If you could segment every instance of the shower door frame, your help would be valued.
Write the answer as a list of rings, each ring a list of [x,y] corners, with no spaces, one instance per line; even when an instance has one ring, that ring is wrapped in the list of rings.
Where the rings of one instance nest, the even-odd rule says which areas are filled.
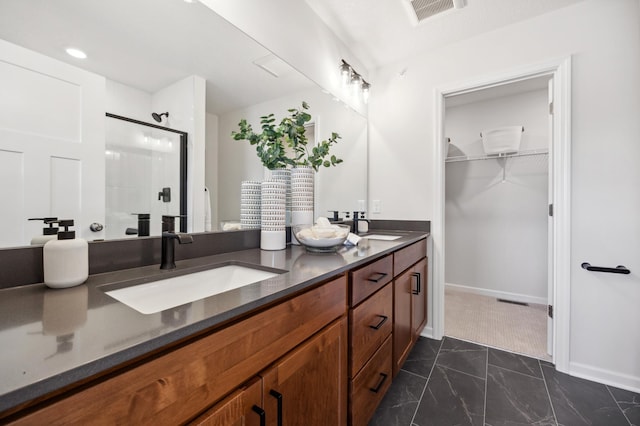
[[[553,289],[549,295],[549,305],[554,305],[552,359],[558,371],[569,372],[570,331],[570,244],[571,156],[571,57],[567,56],[491,75],[478,77],[467,81],[437,87],[434,92],[434,121],[433,166],[436,178],[434,182],[435,207],[431,230],[434,246],[433,252],[432,301],[433,311],[431,337],[441,340],[444,335],[444,300],[445,280],[444,276],[445,212],[445,161],[444,120],[445,98],[514,82],[547,75],[553,79],[554,88],[553,105],[553,141],[550,147],[551,157],[550,168],[553,178],[554,233],[549,242],[551,253],[550,278]]]
[[[187,207],[187,189],[188,185],[187,178],[187,161],[188,133],[183,131],[178,130],[146,122],[127,117],[106,112],[104,116],[111,118],[117,119],[135,124],[154,128],[169,132],[178,134],[180,139],[180,151],[179,168],[180,190],[179,210],[180,212],[180,224],[179,228],[180,232],[187,232],[187,220],[188,216]]]

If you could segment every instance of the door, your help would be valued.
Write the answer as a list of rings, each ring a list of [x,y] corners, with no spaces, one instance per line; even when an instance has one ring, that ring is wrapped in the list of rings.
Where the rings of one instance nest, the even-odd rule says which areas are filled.
[[[259,426],[264,424],[265,412],[262,408],[262,380],[259,378],[255,378],[244,387],[235,392],[225,399],[214,406],[190,424],[194,426]]]
[[[3,206],[12,206],[0,210],[0,230],[4,246],[28,245],[32,237],[42,234],[42,223],[27,222],[28,218],[52,216],[62,219],[75,219],[76,236],[91,239],[103,238],[104,232],[91,232],[89,227],[92,222],[104,223],[105,190],[104,147],[104,118],[105,84],[104,78],[0,40],[0,143],[0,180],[11,183],[2,200]]]
[[[347,397],[347,319],[343,318],[324,329],[262,374],[263,380],[264,407],[267,414],[267,424],[276,426],[319,425],[346,425],[347,419],[346,403]]]
[[[547,353],[553,357],[553,327],[552,308],[554,304],[554,284],[555,280],[554,273],[554,222],[553,212],[554,194],[553,190],[554,186],[553,175],[553,126],[553,77],[548,82],[548,101],[549,105],[548,128],[549,145],[548,168],[548,203],[550,207],[548,219],[548,247],[547,254],[548,262],[547,266],[548,282],[548,303],[549,309],[547,319]]]
[[[411,326],[412,316],[412,286],[413,282],[412,269],[409,269],[397,277],[396,277],[393,283],[394,288],[393,335],[393,372],[395,378],[405,360],[411,348],[413,331]]]

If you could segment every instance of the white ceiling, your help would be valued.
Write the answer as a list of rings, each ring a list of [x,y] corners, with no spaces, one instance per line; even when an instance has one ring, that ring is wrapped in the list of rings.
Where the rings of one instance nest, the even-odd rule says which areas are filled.
[[[370,69],[405,59],[415,54],[431,50],[517,22],[531,18],[578,2],[583,0],[467,0],[467,7],[460,9],[452,9],[427,19],[418,24],[410,16],[411,5],[408,0],[305,0],[312,8],[364,64]]]
[[[0,0],[0,38],[107,77],[112,80],[152,93],[186,77],[195,74],[207,79],[207,111],[219,114],[278,97],[291,92],[314,86],[311,81],[274,56],[267,50],[199,2],[190,4],[177,0]],[[88,59],[78,60],[69,56],[63,51],[70,46],[80,48],[88,54]],[[252,63],[257,60],[263,67],[275,70],[279,78]]]

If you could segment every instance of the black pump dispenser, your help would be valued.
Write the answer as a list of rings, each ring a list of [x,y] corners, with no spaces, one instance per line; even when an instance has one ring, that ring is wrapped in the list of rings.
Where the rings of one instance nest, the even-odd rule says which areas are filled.
[[[57,221],[60,227],[64,227],[64,231],[59,231],[58,234],[58,240],[64,240],[75,239],[75,231],[69,231],[69,227],[74,226],[74,220],[72,219],[70,220],[63,220]]]
[[[57,217],[45,217],[43,218],[30,218],[28,219],[29,221],[40,220],[44,221],[44,223],[49,225],[48,227],[44,227],[43,230],[43,235],[47,236],[48,235],[56,235],[58,232],[59,227],[53,227],[53,223],[57,223]]]

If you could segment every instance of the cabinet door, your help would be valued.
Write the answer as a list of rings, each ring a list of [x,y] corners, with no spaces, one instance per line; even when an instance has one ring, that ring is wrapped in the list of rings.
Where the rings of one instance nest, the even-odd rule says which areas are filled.
[[[412,276],[413,270],[409,269],[394,280],[394,300],[393,323],[393,373],[395,377],[403,364],[411,348],[412,342],[413,331],[411,323],[412,319],[412,284],[414,280]]]
[[[346,425],[347,415],[346,406],[347,394],[347,322],[344,318],[329,326],[286,356],[262,374],[264,386],[263,393],[268,425],[310,426],[319,425]]]
[[[259,377],[255,379],[242,388],[232,394],[224,400],[215,405],[204,414],[190,424],[194,426],[263,426],[265,421],[265,413],[262,407],[262,381]]]
[[[414,342],[427,323],[427,290],[428,286],[427,277],[427,259],[425,258],[417,263],[412,269],[412,325],[414,338]]]

